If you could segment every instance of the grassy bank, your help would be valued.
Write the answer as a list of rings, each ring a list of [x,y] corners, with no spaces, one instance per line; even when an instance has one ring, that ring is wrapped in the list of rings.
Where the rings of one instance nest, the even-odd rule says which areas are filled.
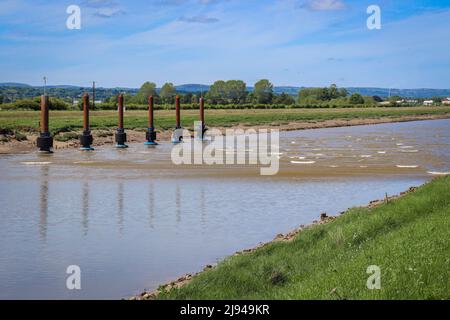
[[[227,258],[215,268],[198,275],[189,283],[179,289],[173,289],[159,294],[158,299],[450,299],[450,285],[449,281],[450,257],[449,231],[450,227],[450,176],[436,180],[401,198],[371,209],[367,208],[354,208],[330,223],[313,226],[302,231],[290,242],[274,242],[251,253],[245,253]],[[369,290],[366,285],[369,276],[366,272],[369,265],[378,265],[381,270],[381,290]]]
[[[391,117],[434,115],[450,115],[450,107],[404,107],[400,108],[370,108],[316,109],[292,109],[270,110],[206,110],[206,120],[209,127],[229,127],[239,125],[279,125],[294,122],[319,122],[331,120],[372,119]],[[0,130],[4,131],[13,130],[24,132],[37,132],[39,124],[39,111],[0,111]],[[78,111],[50,111],[50,129],[53,133],[58,132],[68,132],[82,129],[82,113]],[[117,116],[115,111],[93,111],[91,115],[91,125],[93,129],[105,129],[117,127]],[[126,111],[125,116],[125,129],[147,128],[147,111]],[[175,111],[155,111],[157,130],[173,129],[175,121]],[[198,110],[183,110],[182,115],[183,125],[188,128],[193,126],[193,122],[198,120]]]

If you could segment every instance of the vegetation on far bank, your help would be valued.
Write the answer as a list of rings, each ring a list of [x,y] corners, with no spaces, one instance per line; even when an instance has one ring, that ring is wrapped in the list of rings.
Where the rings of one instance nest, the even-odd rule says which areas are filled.
[[[246,126],[267,125],[278,126],[296,122],[320,122],[331,120],[372,119],[387,117],[438,115],[450,116],[450,107],[415,107],[389,108],[365,108],[307,109],[252,110],[206,110],[206,124],[210,127],[230,127],[239,125]],[[0,134],[11,135],[15,132],[30,133],[37,133],[39,129],[39,111],[0,111]],[[50,130],[52,134],[77,131],[81,130],[83,122],[82,111],[50,111]],[[90,121],[92,130],[101,130],[117,128],[117,111],[92,111]],[[148,124],[148,113],[144,111],[134,111],[126,110],[125,115],[125,129],[146,129]],[[157,130],[167,130],[174,128],[175,118],[175,112],[165,110],[155,111],[155,124]],[[194,122],[199,120],[198,110],[182,110],[182,125],[188,129],[193,127]]]
[[[174,108],[175,98],[178,94],[185,109],[198,109],[199,97],[204,97],[206,102],[206,108],[211,109],[271,109],[294,108],[333,108],[356,107],[395,106],[401,105],[416,106],[421,105],[424,99],[404,99],[399,96],[392,96],[385,101],[380,96],[365,96],[355,92],[351,94],[344,88],[339,88],[334,84],[328,87],[320,88],[301,88],[295,95],[284,92],[276,93],[273,85],[268,79],[262,79],[255,83],[250,91],[245,82],[239,80],[217,81],[204,92],[177,92],[176,87],[171,83],[164,84],[161,89],[157,89],[156,84],[151,82],[145,82],[139,90],[126,90],[124,96],[126,106],[130,110],[143,110],[147,109],[148,96],[153,95],[156,109],[162,110]],[[29,97],[29,94],[36,93],[36,89],[27,87],[14,88],[0,88],[0,108],[4,110],[39,110],[39,97]],[[50,88],[51,110],[82,110],[82,88]],[[106,90],[101,88],[101,100],[95,103],[95,109],[100,110],[113,110],[117,108],[117,96],[121,92],[120,88]],[[443,97],[434,97],[434,105],[440,105]]]
[[[244,253],[227,258],[216,267],[199,274],[189,283],[178,289],[163,290],[156,299],[450,299],[450,247],[449,243],[450,213],[450,175],[433,181],[421,187],[417,191],[374,208],[357,208],[351,209],[333,221],[303,229],[291,242],[273,242],[250,253]],[[367,274],[368,266],[379,266],[381,273],[381,289],[368,290],[367,281],[371,274]]]

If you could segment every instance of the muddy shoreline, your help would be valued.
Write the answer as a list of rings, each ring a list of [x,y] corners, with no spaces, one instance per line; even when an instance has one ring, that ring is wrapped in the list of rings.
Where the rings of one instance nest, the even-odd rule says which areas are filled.
[[[450,118],[450,114],[442,115],[405,116],[401,117],[389,117],[373,119],[343,119],[329,120],[317,122],[294,122],[287,124],[270,124],[259,126],[252,126],[253,129],[277,129],[281,131],[288,131],[314,129],[368,125],[387,123],[404,122],[444,119]],[[26,140],[22,141],[18,141],[11,136],[7,141],[0,142],[0,154],[15,154],[32,152],[36,150],[36,144],[37,134],[28,134]],[[114,144],[114,136],[115,128],[108,130],[92,130],[94,141],[93,147],[97,147],[101,146]],[[126,130],[129,143],[141,143],[145,142],[145,129],[140,130]],[[54,140],[54,150],[67,149],[76,149],[80,146],[78,140],[60,141]],[[172,131],[166,130],[158,133],[158,141],[170,141]],[[241,128],[244,129],[250,127],[243,125],[239,125],[231,128],[218,127],[217,129],[221,130]]]
[[[325,213],[320,213],[320,218],[307,225],[301,225],[297,228],[285,234],[278,234],[272,241],[261,243],[254,248],[246,249],[234,253],[232,256],[252,253],[259,249],[277,242],[287,242],[291,241],[301,232],[309,228],[324,224],[329,223],[335,220],[340,216],[346,213],[350,208],[348,210],[341,212],[336,216],[329,216]],[[129,300],[151,300],[156,299],[160,292],[169,291],[172,289],[179,288],[187,284],[195,277],[206,271],[216,268],[217,264],[213,265],[206,265],[203,270],[195,273],[188,273],[173,281],[162,285],[158,289],[151,291],[144,291],[140,294],[129,298]],[[411,187],[406,191],[400,193],[399,195],[387,196],[383,199],[370,201],[366,206],[361,207],[370,209],[375,208],[381,205],[405,196],[416,191],[420,187]]]

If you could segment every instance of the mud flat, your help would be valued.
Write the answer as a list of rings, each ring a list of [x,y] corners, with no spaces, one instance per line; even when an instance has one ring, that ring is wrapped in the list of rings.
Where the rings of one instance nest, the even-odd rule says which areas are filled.
[[[444,119],[450,118],[450,111],[449,113],[439,114],[396,116],[373,118],[338,119],[311,121],[299,121],[286,123],[278,122],[261,125],[250,125],[254,129],[277,129],[281,131],[290,131],[312,129],[330,128],[341,127],[379,124],[386,123],[405,122],[429,120]],[[35,151],[36,145],[37,134],[27,134],[25,141],[18,141],[12,137],[5,135],[3,141],[0,142],[0,154],[21,153]],[[99,130],[93,129],[92,133],[94,137],[94,147],[114,144],[114,129],[105,129]],[[129,143],[141,143],[145,142],[145,129],[140,130],[127,130],[127,135]],[[79,142],[75,138],[68,141],[54,141],[55,149],[64,149],[79,148]],[[172,132],[171,130],[163,130],[158,133],[158,140],[163,141],[170,141]],[[219,126],[216,128],[223,132],[227,129],[235,129],[239,128],[248,129],[250,126],[244,123],[228,127],[223,127]],[[76,133],[80,135],[81,131]]]

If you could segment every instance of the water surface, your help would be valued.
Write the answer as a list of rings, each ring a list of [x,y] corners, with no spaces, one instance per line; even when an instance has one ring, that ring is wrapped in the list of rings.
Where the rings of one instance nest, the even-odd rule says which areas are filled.
[[[170,143],[150,149],[141,144],[131,145],[129,149],[118,151],[109,146],[101,146],[93,153],[81,153],[75,150],[58,151],[49,157],[35,154],[0,155],[0,298],[76,299],[81,298],[122,298],[138,293],[145,288],[152,289],[187,272],[195,272],[239,250],[252,247],[314,220],[323,212],[335,215],[352,206],[365,205],[370,201],[401,192],[412,186],[422,184],[437,174],[450,171],[450,119],[392,124],[286,132],[281,134],[280,158],[281,170],[278,176],[262,177],[254,167],[175,167],[170,162]],[[66,268],[70,265],[80,265],[82,273],[82,291],[66,290]]]

